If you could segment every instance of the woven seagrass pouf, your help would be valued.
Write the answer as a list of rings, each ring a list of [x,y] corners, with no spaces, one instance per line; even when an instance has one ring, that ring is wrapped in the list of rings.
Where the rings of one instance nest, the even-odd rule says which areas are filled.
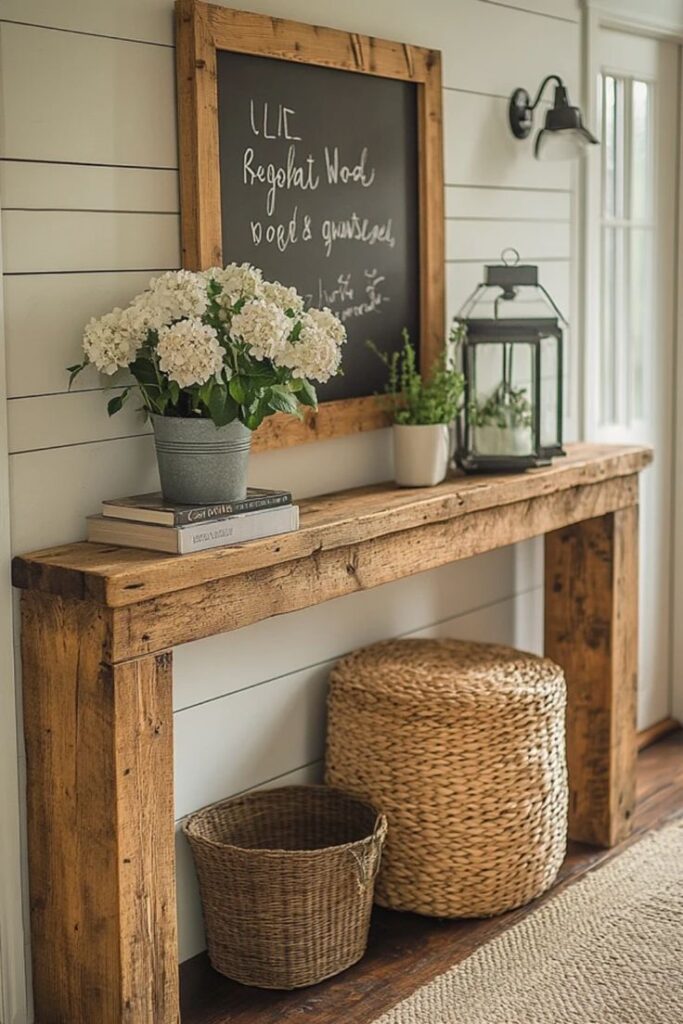
[[[375,892],[376,902],[386,907],[440,917],[487,917],[523,905],[547,889],[553,883],[566,852],[568,798],[565,744],[565,684],[562,670],[550,660],[505,647],[448,640],[398,640],[364,648],[342,659],[332,672],[328,706],[326,781],[368,800],[388,817],[388,837]]]

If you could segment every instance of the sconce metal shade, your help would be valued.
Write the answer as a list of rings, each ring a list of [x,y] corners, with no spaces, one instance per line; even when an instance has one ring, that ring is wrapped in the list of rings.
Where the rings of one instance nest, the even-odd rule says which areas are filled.
[[[514,136],[519,139],[527,138],[533,126],[533,113],[540,100],[546,85],[553,79],[556,83],[553,107],[546,112],[544,128],[538,133],[535,143],[534,152],[537,159],[570,159],[579,155],[581,151],[591,145],[598,144],[598,140],[583,124],[580,108],[570,105],[566,88],[559,76],[550,75],[542,82],[535,99],[532,104],[529,92],[521,88],[516,89],[511,96],[508,110],[510,127]]]

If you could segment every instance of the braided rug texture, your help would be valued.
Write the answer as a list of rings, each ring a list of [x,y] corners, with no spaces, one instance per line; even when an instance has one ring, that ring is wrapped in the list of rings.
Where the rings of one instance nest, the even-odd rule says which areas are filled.
[[[374,1024],[681,1024],[683,1020],[683,821],[650,835],[550,900],[547,904],[382,1016]]]
[[[403,639],[373,645],[345,657],[334,667],[329,688],[326,781],[369,801],[388,817],[389,832],[375,891],[375,901],[387,907],[441,917],[486,917],[527,903],[551,885],[565,856],[567,825],[567,789],[565,739],[565,684],[562,670],[550,660],[498,645],[445,640]]]

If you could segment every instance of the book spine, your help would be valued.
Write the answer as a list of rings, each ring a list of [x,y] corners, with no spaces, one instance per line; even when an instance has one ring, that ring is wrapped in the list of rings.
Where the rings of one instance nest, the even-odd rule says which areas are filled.
[[[184,554],[226,545],[241,543],[283,533],[291,532],[297,529],[299,524],[299,510],[297,505],[289,505],[282,508],[264,512],[254,517],[239,517],[214,524],[205,523],[188,526],[178,530],[178,552]]]
[[[214,519],[220,519],[230,516],[240,515],[246,513],[291,505],[291,494],[284,493],[280,494],[249,498],[239,501],[211,506],[176,511],[174,515],[174,526],[179,527],[185,527],[191,525],[199,525]]]

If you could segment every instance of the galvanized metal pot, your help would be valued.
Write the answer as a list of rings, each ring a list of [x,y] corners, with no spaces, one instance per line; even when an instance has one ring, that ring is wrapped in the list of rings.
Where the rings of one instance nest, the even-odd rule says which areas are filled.
[[[167,501],[186,504],[206,504],[241,500],[246,496],[248,462],[251,440],[251,431],[237,420],[219,428],[209,419],[152,416],[162,493]]]

